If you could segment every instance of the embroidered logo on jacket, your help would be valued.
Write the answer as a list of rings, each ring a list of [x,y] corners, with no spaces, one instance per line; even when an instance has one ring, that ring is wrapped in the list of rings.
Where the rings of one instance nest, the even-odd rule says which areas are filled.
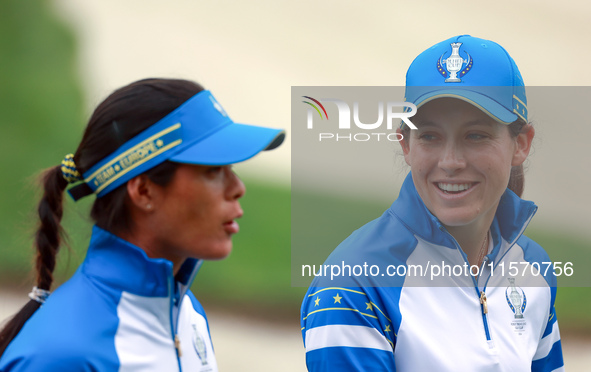
[[[522,288],[516,286],[515,282],[515,278],[507,278],[510,284],[506,289],[505,293],[507,302],[510,308],[514,314],[514,320],[510,323],[514,327],[514,331],[520,335],[522,335],[525,331],[526,321],[524,317],[524,313],[526,308],[527,302],[527,298],[525,293]]]
[[[197,327],[194,323],[192,326],[193,330],[193,342],[196,352],[198,356],[201,361],[202,365],[207,365],[207,351],[205,342],[203,338],[200,334],[197,329]]]

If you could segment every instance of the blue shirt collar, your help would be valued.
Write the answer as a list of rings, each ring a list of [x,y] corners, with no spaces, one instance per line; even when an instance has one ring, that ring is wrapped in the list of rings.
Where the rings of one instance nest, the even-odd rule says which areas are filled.
[[[132,244],[97,226],[93,226],[92,235],[86,257],[81,269],[84,274],[114,288],[141,296],[160,297],[175,295],[175,288],[178,284],[179,289],[176,295],[182,298],[192,283],[201,265],[201,260],[189,258],[184,262],[176,276],[173,278],[173,263],[163,258],[149,258],[144,250]]]

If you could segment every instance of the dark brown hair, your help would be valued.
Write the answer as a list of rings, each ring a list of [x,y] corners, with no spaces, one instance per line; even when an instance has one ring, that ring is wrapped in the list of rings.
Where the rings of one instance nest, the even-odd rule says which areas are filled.
[[[522,163],[521,165],[512,167],[509,181],[507,187],[517,195],[520,197],[522,196],[524,189],[524,168]],[[509,131],[512,138],[516,138],[524,129],[527,123],[523,120],[519,118],[508,126]],[[409,138],[410,132],[410,128],[405,124],[403,124],[402,133],[405,138]]]
[[[519,165],[512,167],[509,181],[507,187],[516,194],[516,195],[520,197],[523,195],[525,180],[523,163]],[[524,129],[528,123],[521,119],[519,119],[508,126],[509,131],[512,138],[516,138]]]
[[[194,95],[204,89],[198,84],[187,80],[167,79],[144,79],[118,89],[97,106],[90,119],[74,156],[77,169],[82,174],[88,170],[95,164],[113,152],[123,144],[164,117]],[[63,212],[63,196],[68,184],[62,175],[60,165],[47,170],[43,173],[41,182],[44,192],[38,206],[39,224],[36,232],[34,245],[37,251],[35,263],[36,273],[36,287],[45,290],[51,290],[57,254],[65,234],[61,224]],[[91,212],[91,217],[99,227],[114,233],[129,231],[132,223],[125,202],[128,195],[124,184],[104,196],[95,200]],[[9,321],[0,333],[0,357],[26,322],[41,305],[32,299]],[[166,161],[144,173],[156,184],[165,185],[170,182],[177,168],[175,163]]]

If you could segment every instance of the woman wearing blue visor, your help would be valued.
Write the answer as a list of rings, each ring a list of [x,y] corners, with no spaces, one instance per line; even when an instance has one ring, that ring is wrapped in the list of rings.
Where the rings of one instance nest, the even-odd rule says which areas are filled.
[[[336,285],[325,277],[316,277],[303,302],[301,318],[308,370],[313,371],[451,371],[455,372],[564,371],[558,324],[555,311],[556,280],[545,250],[523,234],[537,208],[533,202],[523,200],[523,164],[530,150],[535,129],[529,124],[524,83],[515,62],[501,46],[491,41],[464,35],[443,41],[421,53],[411,64],[406,76],[406,100],[417,107],[416,115],[411,117],[414,129],[404,124],[398,131],[405,160],[411,171],[404,182],[397,199],[383,215],[354,232],[335,249],[325,264],[374,265],[384,275],[350,277]]]
[[[247,160],[261,151],[275,148],[281,144],[286,134],[281,130],[234,123],[210,92],[190,81],[167,79],[147,79],[133,83],[114,92],[94,110],[77,151],[66,156],[61,165],[47,170],[43,177],[44,193],[38,208],[40,223],[35,237],[37,282],[30,295],[31,300],[1,332],[0,371],[218,371],[204,311],[189,288],[203,260],[224,258],[231,252],[231,238],[239,229],[236,221],[243,213],[238,200],[245,192],[245,186],[232,171],[231,164]],[[75,184],[67,191],[76,200],[92,194],[97,195],[90,214],[95,223],[86,258],[73,277],[49,296],[57,253],[61,240],[62,199],[68,184]]]

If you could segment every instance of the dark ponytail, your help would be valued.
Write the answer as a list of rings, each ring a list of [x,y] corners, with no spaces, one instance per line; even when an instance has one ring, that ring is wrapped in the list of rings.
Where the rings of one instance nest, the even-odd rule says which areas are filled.
[[[64,178],[59,165],[48,170],[43,174],[42,181],[44,189],[44,193],[38,206],[39,224],[35,237],[35,246],[37,247],[36,266],[37,278],[36,282],[38,288],[49,291],[53,281],[53,273],[56,262],[56,256],[65,233],[61,225],[61,221],[63,214],[63,199],[64,191],[68,184]]]
[[[507,188],[514,192],[517,196],[521,197],[523,193],[524,189],[524,169],[523,165],[521,165],[512,167],[509,182]]]
[[[35,245],[37,249],[35,262],[36,272],[36,287],[43,290],[49,291],[53,281],[53,272],[56,262],[56,257],[64,233],[61,223],[63,212],[63,195],[68,183],[63,177],[59,166],[46,170],[42,176],[42,183],[44,191],[38,207],[39,224],[35,236]],[[6,325],[0,333],[0,355],[2,355],[10,342],[20,331],[24,324],[41,305],[38,301],[31,299]]]
[[[198,84],[187,80],[171,79],[143,79],[117,90],[104,100],[93,112],[73,159],[80,174],[85,172],[98,162],[113,152],[123,144],[164,117],[194,95],[204,89]],[[38,206],[39,225],[35,234],[36,260],[36,287],[41,290],[50,291],[53,280],[53,273],[56,263],[56,257],[65,234],[61,224],[64,192],[68,185],[62,174],[61,167],[57,166],[45,171],[42,176],[43,194]],[[100,198],[95,199],[91,212],[91,217],[98,226],[113,233],[128,232],[132,225],[125,202],[128,195],[124,184],[118,188]],[[41,301],[31,300],[7,323],[0,333],[0,357],[26,322],[41,306]],[[164,186],[171,181],[177,167],[176,163],[166,161],[144,173],[155,183]]]
[[[523,195],[525,179],[524,172],[524,168],[523,164],[516,166],[512,167],[509,181],[507,187],[512,191],[518,196],[520,197]],[[526,125],[532,125],[527,123],[523,120],[519,119],[508,126],[512,138],[517,137],[526,127]]]

